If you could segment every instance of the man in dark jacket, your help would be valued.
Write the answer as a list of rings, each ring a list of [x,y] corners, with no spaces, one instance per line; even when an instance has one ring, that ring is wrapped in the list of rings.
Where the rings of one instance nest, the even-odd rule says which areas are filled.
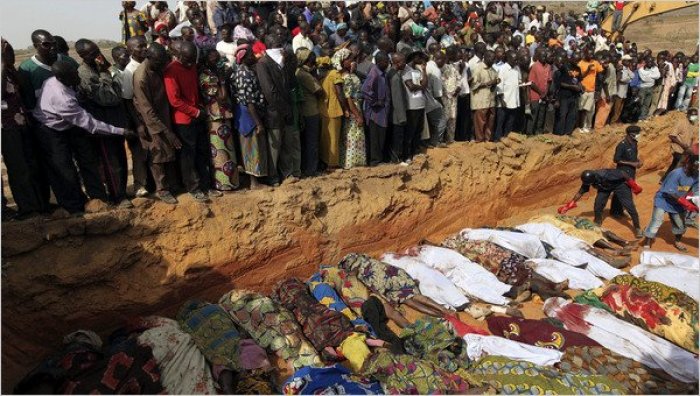
[[[281,38],[276,35],[268,35],[266,44],[267,48],[265,55],[256,65],[256,71],[260,84],[261,90],[267,103],[266,116],[269,150],[271,158],[270,181],[273,185],[279,183],[279,178],[296,177],[301,176],[301,152],[299,130],[294,124],[291,93],[295,85],[293,79],[294,71],[289,72],[287,68],[295,66],[284,55]]]

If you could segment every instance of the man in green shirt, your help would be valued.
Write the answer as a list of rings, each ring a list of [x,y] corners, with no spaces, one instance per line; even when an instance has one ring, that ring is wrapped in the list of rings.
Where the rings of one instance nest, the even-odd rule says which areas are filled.
[[[691,61],[688,65],[685,81],[679,88],[677,99],[675,105],[676,109],[683,112],[687,111],[692,95],[694,89],[697,85],[697,78],[699,74],[700,66],[698,63],[698,55],[696,54],[692,56]]]

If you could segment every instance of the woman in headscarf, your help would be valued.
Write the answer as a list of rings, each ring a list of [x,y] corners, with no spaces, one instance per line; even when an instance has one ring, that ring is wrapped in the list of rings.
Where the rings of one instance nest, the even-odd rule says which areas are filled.
[[[239,180],[231,120],[233,116],[230,105],[229,95],[226,80],[226,69],[218,51],[212,49],[205,52],[204,60],[199,75],[200,92],[207,112],[207,123],[210,137],[211,161],[213,176],[213,187],[220,191],[233,191],[239,187]]]
[[[342,131],[340,151],[340,165],[345,169],[349,169],[356,166],[366,166],[366,154],[363,116],[361,110],[362,106],[361,101],[361,83],[359,79],[355,74],[356,63],[355,58],[350,50],[346,48],[342,48],[334,54],[331,61],[335,69],[341,71],[343,86],[343,94],[346,99],[347,106],[344,112],[344,119]]]
[[[322,87],[324,95],[319,107],[322,121],[321,132],[321,148],[319,154],[321,160],[329,168],[337,168],[340,163],[339,155],[340,143],[340,138],[343,122],[343,115],[347,113],[347,103],[343,90],[343,79],[339,69],[333,67],[327,74],[322,82]]]
[[[237,104],[235,111],[235,124],[239,134],[243,163],[245,171],[250,177],[252,189],[260,188],[260,183],[259,179],[268,176],[268,165],[267,136],[261,116],[264,112],[264,98],[260,88],[258,79],[253,69],[256,59],[251,46],[247,44],[242,44],[237,47],[236,54],[236,61],[238,67],[232,82],[233,86],[232,91],[236,93]]]

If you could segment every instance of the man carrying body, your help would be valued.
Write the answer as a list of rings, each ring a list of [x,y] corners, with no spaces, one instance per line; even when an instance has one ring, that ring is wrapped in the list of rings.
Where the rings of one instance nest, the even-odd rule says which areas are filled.
[[[85,39],[77,40],[75,47],[82,61],[78,69],[80,80],[79,90],[83,105],[88,112],[96,118],[111,125],[127,128],[126,115],[121,96],[121,87],[113,79],[109,71],[110,65],[94,42]],[[127,175],[128,169],[123,136],[100,136],[92,140],[102,165],[102,172],[112,203],[118,203],[120,207],[129,208],[134,206],[126,197]]]
[[[59,205],[71,213],[81,213],[87,200],[82,190],[80,181],[82,177],[88,196],[92,199],[106,200],[106,195],[98,169],[99,161],[86,133],[123,136],[133,134],[133,132],[107,124],[96,119],[78,104],[74,88],[81,84],[77,69],[73,64],[63,60],[58,60],[52,64],[52,71],[55,76],[50,78],[44,83],[41,95],[33,111],[33,116],[39,124],[40,142],[48,160],[49,181]],[[74,156],[80,170],[80,177],[74,165]]]
[[[168,173],[176,158],[176,150],[181,149],[181,143],[177,136],[173,133],[170,109],[164,85],[163,70],[169,61],[169,57],[164,47],[156,43],[152,43],[148,49],[146,59],[138,66],[133,75],[134,97],[134,105],[145,128],[145,134],[139,137],[143,139],[150,155],[149,165],[155,182],[157,197],[168,204],[176,204],[178,200],[171,194]]]
[[[624,172],[618,169],[602,169],[598,170],[587,170],[581,173],[582,186],[572,200],[558,209],[558,214],[564,214],[569,210],[577,207],[576,203],[583,195],[589,191],[591,186],[598,190],[594,204],[594,220],[596,224],[602,225],[603,217],[603,211],[611,194],[615,193],[624,208],[631,215],[636,236],[641,238],[642,232],[640,228],[639,217],[631,195],[632,191],[636,194],[641,193],[642,189],[639,185]]]
[[[696,151],[693,156],[689,157],[683,167],[672,171],[664,181],[654,199],[654,207],[649,224],[644,233],[645,238],[643,244],[646,248],[650,248],[660,227],[663,223],[665,213],[669,214],[671,220],[674,237],[674,247],[680,251],[684,252],[688,249],[680,244],[685,228],[684,216],[686,212],[697,212],[699,208],[687,199],[688,193],[698,196],[698,156]]]

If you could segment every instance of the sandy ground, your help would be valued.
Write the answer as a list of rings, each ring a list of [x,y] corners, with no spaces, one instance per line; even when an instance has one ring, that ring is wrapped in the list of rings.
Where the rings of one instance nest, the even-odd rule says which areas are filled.
[[[106,336],[131,316],[152,314],[173,316],[187,298],[200,298],[213,301],[232,288],[245,288],[267,292],[281,279],[292,276],[307,278],[323,263],[336,263],[348,252],[362,252],[376,256],[386,252],[403,250],[425,239],[438,242],[463,228],[523,222],[535,214],[552,213],[575,193],[580,183],[577,177],[582,170],[610,167],[614,148],[624,135],[624,125],[615,125],[590,134],[562,137],[547,135],[528,138],[514,133],[499,143],[457,143],[447,148],[431,150],[408,167],[389,164],[338,172],[273,188],[229,194],[204,206],[183,195],[177,207],[145,199],[134,200],[137,209],[90,213],[78,218],[3,223],[2,242],[2,380],[5,392],[45,355],[57,347],[63,334],[85,327]],[[639,180],[646,190],[636,198],[643,225],[648,222],[660,171],[671,161],[667,135],[685,116],[673,113],[643,124],[639,155],[646,163]],[[628,223],[606,218],[604,225],[624,237],[632,238]],[[527,302],[522,309],[527,318],[542,317],[540,301]],[[670,250],[668,225],[663,226],[655,250]],[[573,213],[591,217],[593,195],[589,195]],[[697,255],[698,230],[689,231],[686,241]],[[460,314],[465,321],[475,322],[465,314]]]

